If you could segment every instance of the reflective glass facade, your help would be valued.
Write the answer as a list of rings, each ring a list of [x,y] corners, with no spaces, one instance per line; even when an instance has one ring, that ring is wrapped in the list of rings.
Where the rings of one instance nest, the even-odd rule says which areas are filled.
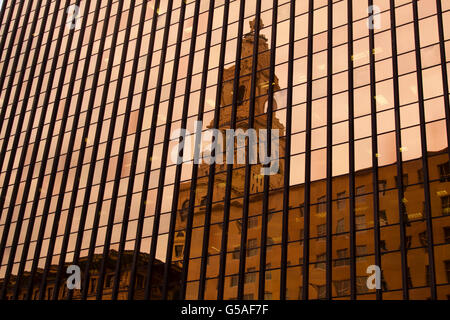
[[[248,300],[375,299],[450,299],[450,117],[449,88],[450,38],[450,1],[446,0],[123,0],[72,0],[48,1],[2,0],[0,18],[0,299],[244,299]],[[81,271],[81,289],[67,289],[68,266],[78,266]],[[380,267],[380,285],[373,289],[367,286],[370,266]],[[239,135],[228,140],[228,132],[248,134],[239,144]]]

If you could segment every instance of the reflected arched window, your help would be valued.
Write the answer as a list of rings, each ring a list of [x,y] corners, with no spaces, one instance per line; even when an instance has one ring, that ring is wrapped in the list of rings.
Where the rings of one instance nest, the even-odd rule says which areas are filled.
[[[243,105],[243,104],[245,97],[246,87],[244,85],[240,85],[242,86],[239,86],[238,93],[237,104],[238,106]]]
[[[189,200],[185,200],[183,203],[182,208],[180,213],[180,217],[181,221],[185,221],[187,217],[188,214]]]
[[[186,234],[182,231],[179,231],[176,236],[179,237],[184,237],[185,235]]]

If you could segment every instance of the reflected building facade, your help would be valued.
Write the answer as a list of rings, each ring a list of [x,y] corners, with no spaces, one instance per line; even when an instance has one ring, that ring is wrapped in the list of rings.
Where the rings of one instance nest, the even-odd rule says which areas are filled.
[[[55,287],[51,284],[55,279],[57,271],[57,266],[52,266],[49,270],[48,276],[50,284],[46,289],[43,297],[40,297],[39,285],[42,279],[43,269],[38,269],[33,279],[32,287],[34,288],[33,293],[30,299],[35,300],[43,299],[48,300],[52,300]],[[103,287],[104,292],[103,299],[108,300],[112,299],[112,294],[115,274],[114,267],[117,262],[117,252],[112,251],[109,254]],[[148,259],[148,255],[141,254],[138,259],[138,270],[136,276],[136,299],[143,299],[145,294],[144,288]],[[90,282],[87,288],[87,300],[95,300],[101,260],[102,255],[95,255],[93,258],[93,264],[90,269]],[[155,268],[151,282],[155,284],[151,295],[157,299],[162,299],[162,292],[164,268],[164,263],[160,261],[156,261]],[[174,266],[170,272],[171,283],[169,285],[168,299],[177,299],[179,295],[178,286],[178,281],[180,270]],[[122,272],[120,276],[118,291],[118,299],[127,300],[129,283],[129,272]],[[5,297],[6,300],[14,299],[16,280],[13,275],[8,284],[8,293]],[[57,300],[67,300],[69,289],[66,282],[60,284]],[[124,252],[125,268],[130,268],[132,259],[132,252]],[[18,299],[23,300],[28,300],[28,288],[22,288],[18,293]],[[79,300],[83,298],[80,290],[74,289],[75,293],[73,299]],[[79,260],[79,268],[85,267],[86,258]],[[31,280],[30,273],[23,273],[24,280]],[[64,266],[67,269],[69,265]],[[0,282],[2,286],[4,283]]]
[[[450,3],[440,0],[322,0],[318,1],[204,0],[49,1],[23,2],[4,0],[1,6],[0,146],[0,299],[248,299],[334,299],[417,299],[450,299],[450,169],[448,144],[450,117],[448,67],[450,60]],[[202,152],[219,140],[208,137],[209,129],[217,129],[225,138],[227,130],[257,130],[256,147],[247,140],[243,151],[233,139],[234,161],[209,162],[205,151],[201,163],[194,162],[196,127],[200,123]],[[250,147],[260,151],[263,131],[268,129],[270,142],[278,129],[279,143],[265,152],[278,156],[278,171],[264,176],[260,152],[257,163],[250,162]],[[81,290],[66,290],[67,268],[70,264],[81,266]],[[370,265],[381,269],[381,287],[371,289],[367,284]],[[244,164],[236,161],[242,151],[246,155]],[[180,129],[189,130],[180,138]]]

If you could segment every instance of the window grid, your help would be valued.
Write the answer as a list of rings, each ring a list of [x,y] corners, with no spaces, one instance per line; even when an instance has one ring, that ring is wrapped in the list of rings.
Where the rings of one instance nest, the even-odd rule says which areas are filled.
[[[256,2],[256,7],[248,1],[155,1],[164,13],[153,10],[153,3],[137,1],[97,3],[87,0],[81,28],[70,31],[57,21],[65,23],[70,2],[15,2],[1,7],[0,25],[9,24],[0,35],[1,60],[8,62],[0,74],[0,144],[1,193],[0,200],[0,299],[120,299],[124,274],[130,270],[126,295],[130,299],[234,299],[322,299],[396,296],[405,299],[418,294],[420,288],[428,288],[431,299],[440,299],[448,284],[448,257],[441,256],[449,242],[446,221],[450,205],[447,189],[450,126],[447,56],[448,37],[444,28],[449,6],[441,1],[423,3],[415,0],[396,7],[392,0],[382,8],[383,25],[381,30],[363,28],[369,15],[364,10],[375,2],[329,1],[315,9],[313,0],[302,3]],[[282,126],[280,168],[275,176],[253,177],[258,166],[248,160],[242,165],[171,163],[169,157],[176,141],[170,137],[176,128],[191,128],[194,120],[205,121],[202,131],[222,127],[226,117],[226,128]],[[383,289],[368,290],[358,268],[370,262],[382,266],[396,260],[396,280],[384,269]],[[84,290],[76,292],[63,287],[67,262],[82,265]],[[410,133],[415,131],[418,156],[411,157]],[[424,265],[414,266],[414,255],[423,255]],[[377,50],[382,39],[388,39],[385,52]],[[402,41],[406,30],[411,31],[408,46]],[[258,112],[259,101],[268,101],[263,113]],[[323,271],[320,284],[311,273]],[[423,33],[430,26],[434,28],[428,40]],[[380,94],[389,93],[386,109]],[[389,151],[393,160],[386,165],[384,158]],[[430,111],[431,104],[441,111],[438,115]],[[337,115],[336,106],[349,106]],[[436,81],[436,91],[430,90],[430,81]],[[370,165],[360,168],[363,156]],[[265,89],[258,82],[263,77],[267,82]],[[237,267],[233,275],[228,270],[230,265]],[[174,282],[180,283],[180,290],[174,291]],[[347,162],[342,172],[340,157]],[[259,24],[272,18],[268,27]],[[444,135],[447,141],[432,141]],[[397,233],[395,244],[389,236]],[[279,290],[269,291],[278,282]],[[12,290],[7,283],[16,280]]]

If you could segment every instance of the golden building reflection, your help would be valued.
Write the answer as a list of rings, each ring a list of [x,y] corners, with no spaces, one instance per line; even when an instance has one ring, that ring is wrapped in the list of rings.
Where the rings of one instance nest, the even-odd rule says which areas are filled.
[[[117,262],[117,251],[110,250],[106,264],[106,268],[102,299],[107,300],[111,299],[114,283],[116,260]],[[141,253],[138,258],[135,286],[135,299],[143,299],[145,295],[145,286],[147,273],[148,259],[148,254]],[[119,287],[118,292],[118,299],[123,300],[128,299],[128,290],[130,278],[130,271],[125,271],[130,268],[133,256],[133,251],[125,251],[122,257],[124,271],[120,273]],[[82,289],[87,291],[87,300],[95,300],[96,298],[98,279],[102,255],[94,255],[90,272],[89,288]],[[156,299],[161,299],[162,294],[164,267],[164,263],[156,259],[154,266],[154,271],[151,282],[153,284],[152,291],[152,296]],[[169,272],[168,299],[177,299],[179,295],[179,285],[178,280],[181,270],[174,265]],[[44,299],[48,300],[52,299],[55,287],[54,282],[56,275],[58,266],[54,265],[49,268],[49,274],[47,277],[48,284],[44,295]],[[35,300],[39,299],[39,287],[43,270],[38,268],[36,275],[33,279],[33,286],[34,288],[31,300]],[[67,299],[69,290],[65,281],[61,281],[57,300],[63,300]],[[16,281],[15,276],[12,276],[8,284],[8,290],[7,299],[12,299],[14,292]],[[27,300],[25,285],[18,292],[18,299]],[[82,290],[74,289],[72,298],[79,301],[82,297]],[[79,259],[79,267],[83,270],[86,263],[87,257]],[[29,283],[29,273],[24,273],[21,279],[22,283]],[[64,268],[65,271],[69,266],[69,263]],[[0,285],[4,285],[3,284],[0,278]]]
[[[30,97],[19,97],[16,113],[36,113],[34,120],[6,114],[0,140],[2,147],[0,180],[5,197],[0,214],[1,253],[0,280],[8,273],[7,298],[11,298],[17,278],[21,284],[18,297],[23,300],[30,277],[30,270],[36,267],[31,300],[37,298],[46,262],[49,268],[45,298],[51,297],[59,261],[64,270],[76,256],[83,273],[90,275],[87,299],[95,299],[102,259],[107,259],[102,299],[110,299],[118,251],[123,249],[118,299],[128,299],[133,254],[139,254],[134,299],[143,299],[150,255],[155,254],[151,283],[151,299],[163,299],[163,288],[168,288],[168,299],[178,299],[184,270],[187,275],[186,300],[199,298],[205,227],[209,227],[204,299],[217,299],[221,267],[225,267],[224,299],[238,299],[240,254],[246,191],[249,195],[243,299],[258,299],[264,201],[268,200],[268,215],[264,298],[280,299],[283,245],[287,246],[286,299],[302,299],[304,266],[309,266],[308,299],[325,299],[327,294],[327,272],[331,272],[331,299],[351,299],[351,266],[355,262],[357,299],[376,299],[375,291],[367,289],[367,267],[376,264],[377,252],[381,259],[383,299],[402,299],[406,286],[411,299],[430,299],[433,264],[438,299],[450,299],[450,172],[447,127],[449,115],[445,98],[447,83],[443,80],[442,69],[450,60],[450,1],[441,1],[443,9],[437,9],[435,1],[418,1],[420,41],[416,41],[412,1],[377,1],[383,11],[381,27],[372,34],[366,26],[367,2],[353,0],[353,16],[349,22],[348,1],[279,1],[276,19],[271,1],[261,1],[261,13],[256,12],[254,2],[246,1],[242,7],[243,37],[238,36],[241,1],[217,0],[209,11],[210,1],[161,0],[156,11],[153,2],[136,1],[132,14],[130,0],[125,0],[121,11],[116,0],[101,6],[99,25],[93,26],[91,16],[83,39],[78,69],[63,65],[63,53],[69,30],[49,61],[42,61],[44,45],[24,54],[29,69],[33,52],[38,54],[43,75],[33,81]],[[246,165],[234,163],[232,167],[230,199],[226,199],[227,163],[216,163],[213,188],[209,189],[210,164],[201,163],[195,178],[191,157],[178,167],[163,150],[173,151],[177,140],[166,140],[166,127],[172,133],[185,123],[191,133],[196,119],[203,118],[203,131],[214,128],[214,113],[220,110],[217,129],[224,135],[229,128],[248,130],[251,102],[255,102],[252,129],[279,129],[279,171],[269,178],[268,199],[264,195],[265,183],[260,164],[250,165],[250,183],[246,185]],[[13,68],[8,58],[0,62],[12,86],[2,86],[1,109],[9,111],[13,105],[2,94],[24,93]],[[268,25],[261,24],[255,76],[253,72],[255,14]],[[76,71],[76,83],[71,93],[65,80],[61,92],[51,84],[70,76],[71,68]],[[229,206],[226,251],[222,253],[225,209]],[[224,67],[220,105],[216,107],[217,78]],[[311,184],[305,185],[306,155],[311,157]],[[272,126],[268,125],[269,87],[273,86]],[[45,83],[50,96],[44,109],[45,86],[37,93],[34,81]],[[235,80],[237,43],[241,43],[239,78]],[[378,168],[373,168],[373,139],[378,141]],[[75,127],[73,109],[80,100],[80,118]],[[68,291],[62,278],[58,299],[65,299]],[[331,183],[331,211],[327,210],[327,182]],[[20,33],[5,24],[3,37]],[[282,242],[284,217],[288,222],[286,245]],[[283,216],[285,194],[289,193],[288,216]],[[349,112],[350,93],[355,101],[353,120]],[[291,147],[286,148],[286,127],[291,129]],[[71,99],[70,109],[65,120],[62,105]],[[310,204],[310,219],[305,225],[305,202]],[[66,50],[71,66],[75,41]],[[422,172],[424,157],[428,160],[428,180]],[[185,246],[189,245],[189,267],[185,270]],[[307,108],[311,114],[311,132],[307,132]],[[213,193],[211,211],[207,213],[208,194]],[[206,58],[207,35],[211,36],[210,54]],[[328,15],[333,14],[333,30],[328,31]],[[393,54],[398,61],[398,78],[393,69]],[[24,73],[24,86],[30,83],[31,71]],[[421,52],[422,70],[418,70],[416,54]],[[353,24],[354,38],[349,40],[348,25]],[[6,7],[21,16],[14,2]],[[309,246],[308,262],[303,257],[305,243]],[[251,93],[253,75],[256,80],[254,101]],[[287,173],[285,159],[289,153],[291,167]],[[423,89],[418,84],[418,71],[423,75]],[[398,38],[395,50],[392,45],[394,29]],[[175,181],[176,170],[181,168],[181,181]],[[350,156],[355,162],[355,172],[350,172]],[[137,60],[131,60],[141,39]],[[392,11],[397,19],[394,27],[389,16]],[[309,188],[310,201],[305,201],[305,187]],[[349,88],[349,72],[353,74],[353,88]],[[292,111],[292,123],[288,123],[287,109]],[[118,39],[114,51],[110,46],[116,35]],[[225,64],[218,65],[223,48]],[[172,200],[180,182],[179,198]],[[443,16],[443,27],[438,24],[437,15]],[[86,57],[89,46],[93,47],[92,57]],[[379,211],[374,213],[374,202],[379,201]],[[24,143],[24,135],[30,133],[29,144]],[[354,190],[350,190],[350,178],[355,180]],[[77,290],[73,299],[84,299]],[[268,46],[275,35],[275,49]],[[304,240],[305,228],[309,228],[309,238]],[[145,19],[139,20],[145,3]],[[292,94],[292,104],[287,103],[288,92]],[[236,116],[232,105],[237,95]],[[275,65],[271,65],[271,53],[275,54]],[[57,43],[56,34],[47,43]],[[381,240],[376,244],[376,226]],[[169,284],[163,283],[167,269]],[[128,29],[130,41],[123,41]],[[327,139],[331,123],[332,140]],[[370,51],[372,36],[376,47]],[[396,158],[400,148],[403,161]],[[400,165],[404,176],[397,177]],[[276,34],[272,34],[272,24],[276,24]],[[430,248],[435,256],[430,264]],[[119,34],[113,34],[118,21]],[[443,42],[437,29],[443,29]],[[227,258],[221,266],[221,253]],[[175,61],[180,52],[178,71]],[[49,123],[54,112],[56,123]],[[355,233],[354,249],[350,236]],[[351,40],[354,53],[348,51]],[[376,117],[377,129],[371,128]],[[181,7],[186,11],[181,21]],[[105,23],[105,37],[100,36]],[[326,180],[329,167],[333,173]],[[314,20],[308,31],[309,18]],[[52,14],[63,14],[63,8]],[[56,59],[55,69],[49,64]],[[331,147],[331,160],[326,156]],[[349,226],[354,217],[354,230]],[[307,136],[312,138],[308,149]],[[331,99],[332,112],[327,108]],[[331,76],[332,88],[327,87]],[[293,83],[287,81],[292,73]]]
[[[401,243],[405,242],[410,299],[430,299],[430,282],[427,235],[422,165],[422,158],[402,162],[404,198],[398,201],[397,164],[380,166],[378,170],[380,242],[383,298],[388,299],[402,299],[402,287]],[[450,200],[448,151],[444,150],[429,153],[429,164],[431,195],[432,222],[437,285],[450,283]],[[375,291],[367,288],[367,267],[375,264],[373,193],[373,169],[369,167],[355,171],[355,184],[356,288],[359,299],[375,299]],[[349,174],[344,174],[332,177],[332,299],[348,299],[350,295],[350,237]],[[310,184],[311,202],[310,223],[309,295],[310,299],[326,299],[326,218],[326,179],[318,179]],[[283,165],[279,173],[270,177],[269,207],[265,282],[265,299],[279,299],[283,205]],[[250,198],[246,256],[244,299],[257,299],[262,225],[262,210],[264,179],[259,173],[260,165],[252,165],[251,170]],[[290,194],[289,208],[287,287],[286,298],[293,300],[302,298],[302,282],[304,215],[304,183],[287,187]],[[224,295],[224,299],[236,299],[238,287],[244,188],[244,165],[233,164],[232,189]],[[226,165],[216,164],[210,232],[208,247],[205,299],[217,299],[220,252],[222,238],[226,176]],[[203,163],[199,167],[196,190],[186,299],[197,299],[198,295],[207,196],[209,165]],[[237,109],[236,128],[247,129],[249,115],[253,38],[251,33],[243,39],[241,76],[239,80],[240,93]],[[267,101],[270,55],[265,37],[261,35],[259,48],[258,69],[266,69],[257,75],[254,129],[267,128],[265,105]],[[181,184],[172,260],[173,265],[182,267],[189,208],[191,182]],[[234,67],[225,70],[219,128],[223,132],[230,128]],[[450,299],[450,287],[438,287],[438,299]],[[405,226],[405,240],[400,239],[399,214],[404,214]],[[274,116],[272,129],[280,129],[280,136],[284,136],[284,125]],[[285,146],[283,138],[280,143],[280,159],[284,157]],[[399,202],[403,203],[404,213],[399,213]],[[280,90],[277,77],[273,89]],[[291,170],[304,170],[294,166]]]

